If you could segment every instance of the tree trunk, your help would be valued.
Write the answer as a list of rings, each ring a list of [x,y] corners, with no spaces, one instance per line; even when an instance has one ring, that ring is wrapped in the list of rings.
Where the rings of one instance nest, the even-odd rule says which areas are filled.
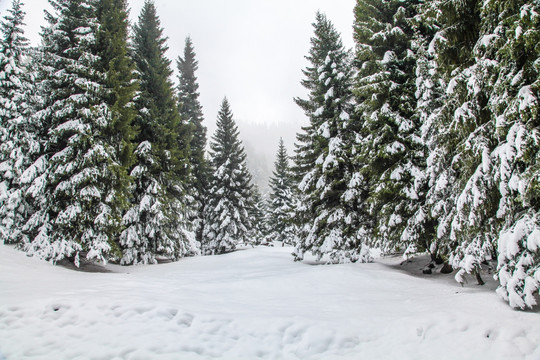
[[[481,286],[485,285],[485,283],[481,277],[480,271],[481,270],[478,269],[474,270],[474,274],[476,277],[476,279],[478,283],[478,285],[482,285]]]

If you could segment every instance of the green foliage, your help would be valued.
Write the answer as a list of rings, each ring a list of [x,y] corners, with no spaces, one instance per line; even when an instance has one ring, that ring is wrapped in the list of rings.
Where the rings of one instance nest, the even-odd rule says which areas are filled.
[[[19,0],[15,0],[0,26],[0,164],[0,242],[22,245],[26,242],[22,229],[23,225],[29,216],[32,210],[25,195],[27,186],[22,181],[23,172],[31,163],[33,157],[40,147],[34,136],[35,124],[29,119],[32,113],[31,98],[33,91],[31,71],[24,62],[24,57],[29,55],[28,42],[23,33],[24,17],[23,5]]]
[[[197,213],[194,219],[196,223],[196,238],[201,243],[204,226],[204,218],[203,214],[206,203],[207,191],[209,186],[211,171],[205,155],[207,139],[206,136],[207,129],[203,124],[204,119],[201,106],[199,100],[199,87],[195,73],[198,69],[198,62],[195,57],[195,53],[191,39],[188,37],[186,39],[183,57],[179,57],[177,61],[177,66],[179,73],[178,97],[179,109],[181,117],[189,126],[192,134],[190,145],[191,153],[190,161],[192,168],[193,182],[191,186],[195,189],[194,194],[196,203]]]
[[[310,39],[311,47],[306,58],[309,62],[308,67],[302,71],[305,77],[301,82],[302,86],[309,91],[308,99],[294,98],[297,105],[303,109],[310,122],[297,136],[293,170],[296,181],[300,181],[309,171],[317,158],[320,151],[321,145],[317,143],[317,136],[315,133],[320,125],[322,120],[314,116],[315,112],[325,103],[324,97],[328,89],[319,79],[320,74],[319,67],[323,66],[327,55],[331,52],[342,51],[343,46],[339,35],[332,23],[328,20],[324,14],[318,12],[316,16],[316,20],[313,24],[314,30],[314,36]]]
[[[268,235],[267,218],[267,208],[259,189],[256,185],[253,185],[251,189],[251,195],[249,200],[249,204],[248,213],[252,225],[249,234],[249,238],[251,243],[256,245],[267,244],[266,240]]]
[[[134,187],[132,191],[131,207],[124,216],[125,229],[120,240],[123,251],[122,263],[126,264],[155,262],[155,255],[162,255],[174,259],[196,252],[189,235],[188,218],[192,199],[185,193],[190,174],[188,126],[182,122],[178,111],[171,80],[170,62],[165,55],[167,48],[166,43],[154,3],[146,0],[134,30],[132,56],[139,75],[139,92],[134,104],[138,111],[135,122],[139,131],[135,141],[138,145],[136,150],[137,160],[131,170],[131,175],[134,179]]]
[[[177,61],[177,67],[179,72],[178,99],[180,113],[182,117],[190,126],[193,134],[190,145],[191,151],[191,162],[194,169],[195,177],[200,181],[207,175],[205,165],[206,167],[205,151],[207,139],[206,138],[206,128],[202,123],[204,119],[201,106],[199,100],[199,87],[195,73],[198,69],[198,62],[195,57],[194,47],[190,37],[186,38],[183,58],[179,57]],[[204,183],[196,185],[202,188]]]
[[[185,124],[183,124],[178,113],[171,79],[172,71],[170,67],[171,62],[166,58],[165,54],[168,49],[154,3],[150,1],[146,1],[139,17],[138,23],[134,25],[133,48],[133,56],[140,78],[140,93],[136,101],[139,112],[135,122],[140,130],[138,142],[148,141],[152,143],[154,155],[160,160],[155,164],[155,172],[163,171],[173,178],[186,178],[189,174],[189,131],[184,131]]]
[[[99,0],[97,7],[97,17],[100,25],[96,37],[96,45],[100,60],[96,67],[105,74],[105,86],[107,90],[103,95],[103,99],[107,104],[111,113],[111,126],[104,131],[104,135],[111,139],[111,143],[114,147],[120,162],[114,166],[113,170],[118,181],[114,183],[117,203],[115,212],[120,218],[129,207],[131,179],[128,175],[128,170],[135,163],[134,146],[134,141],[137,131],[133,123],[137,114],[133,101],[139,86],[136,80],[135,66],[128,53],[128,19],[127,2],[123,0]],[[117,255],[121,255],[116,248]]]
[[[497,62],[490,79],[492,86],[488,106],[493,115],[491,122],[496,130],[497,138],[497,146],[494,151],[493,173],[501,197],[497,209],[497,215],[501,224],[498,239],[498,273],[500,284],[498,292],[513,308],[533,308],[537,303],[536,298],[540,288],[540,255],[538,249],[539,232],[540,196],[537,179],[540,178],[540,168],[538,160],[540,156],[540,100],[539,96],[540,78],[540,51],[538,47],[540,19],[540,7],[535,1],[493,1],[482,10],[485,21],[484,29],[492,31],[494,40],[487,45],[497,46],[496,51],[492,51],[489,58]],[[489,19],[498,21],[488,26]]]
[[[113,113],[113,125],[111,129],[111,136],[117,136],[115,143],[123,166],[128,167],[134,163],[134,148],[133,141],[138,130],[132,125],[137,113],[133,103],[138,86],[136,79],[135,66],[128,53],[128,28],[129,24],[126,0],[99,0],[97,15],[100,25],[97,35],[97,46],[100,57],[99,69],[106,74],[106,84],[109,91],[104,96]]]
[[[298,186],[300,193],[300,204],[295,215],[299,229],[294,254],[296,260],[301,260],[306,252],[311,252],[319,258],[332,262],[341,262],[356,261],[361,257],[361,238],[357,236],[358,214],[354,203],[346,192],[353,173],[351,151],[355,136],[351,122],[353,110],[351,87],[352,73],[349,54],[344,48],[339,35],[330,21],[323,14],[318,13],[314,25],[314,35],[311,40],[311,48],[307,58],[311,64],[304,70],[305,79],[301,83],[309,91],[307,99],[294,99],[309,117],[310,123],[298,137],[295,160],[296,177],[301,180]]]
[[[292,244],[296,231],[294,224],[294,184],[293,175],[289,163],[289,158],[282,138],[280,140],[276,160],[274,164],[275,168],[269,181],[269,185],[271,190],[270,197],[268,202],[267,225],[269,232],[268,237],[269,241],[278,241],[284,244]]]
[[[100,58],[96,38],[99,25],[96,5],[92,2],[81,0],[67,2],[50,1],[55,14],[47,13],[48,26],[43,31],[38,87],[42,98],[42,107],[35,115],[35,119],[41,123],[40,140],[44,146],[37,161],[25,171],[31,174],[38,172],[40,176],[28,176],[34,179],[28,191],[31,195],[36,209],[25,228],[31,242],[26,247],[30,253],[55,262],[70,256],[78,264],[80,253],[88,259],[106,260],[113,249],[120,225],[125,177],[115,145],[117,140],[112,134],[113,122],[109,105],[104,99],[108,91],[105,74],[99,66]]]
[[[358,103],[357,110],[360,120],[356,127],[360,137],[356,147],[357,178],[362,179],[361,186],[367,187],[368,192],[364,194],[365,198],[359,197],[357,201],[368,206],[367,210],[373,222],[370,230],[370,244],[388,251],[408,246],[408,241],[402,241],[402,235],[417,203],[423,203],[423,195],[419,190],[417,183],[423,171],[425,153],[420,138],[420,124],[416,109],[416,78],[415,74],[416,58],[413,48],[414,31],[412,21],[416,14],[417,1],[385,1],[359,0],[355,9],[355,38],[357,50],[356,63],[358,74],[354,92]]]
[[[220,254],[234,250],[239,243],[248,243],[253,225],[248,213],[252,210],[252,187],[251,182],[252,178],[247,168],[245,151],[239,139],[239,132],[233,117],[228,100],[225,98],[218,113],[217,128],[210,145],[212,153],[212,163],[214,171],[208,196],[208,204],[205,209],[205,219],[206,225],[204,229],[202,248],[205,254]]]

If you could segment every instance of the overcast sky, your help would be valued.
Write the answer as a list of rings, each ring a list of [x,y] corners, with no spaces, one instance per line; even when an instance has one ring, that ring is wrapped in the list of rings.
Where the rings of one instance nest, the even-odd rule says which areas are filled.
[[[353,47],[352,32],[354,0],[154,0],[170,49],[167,55],[172,61],[176,71],[176,57],[182,55],[186,36],[191,36],[199,63],[198,78],[200,86],[201,100],[210,136],[215,128],[215,121],[223,96],[228,96],[234,114],[242,133],[243,123],[266,124],[271,128],[259,129],[251,126],[245,128],[256,132],[242,135],[244,139],[249,138],[254,148],[271,144],[271,149],[262,151],[266,153],[275,153],[279,136],[283,136],[291,153],[293,146],[294,133],[305,119],[304,114],[292,100],[297,96],[304,96],[306,92],[300,84],[303,69],[308,64],[304,58],[308,51],[313,30],[312,25],[317,10],[324,12],[342,35],[344,44],[349,48]],[[40,26],[44,24],[43,9],[49,8],[47,0],[23,0],[25,4],[27,29],[25,34],[36,46],[39,42]],[[144,0],[127,0],[131,9],[130,18],[136,22]],[[11,0],[0,0],[0,12],[11,5]]]

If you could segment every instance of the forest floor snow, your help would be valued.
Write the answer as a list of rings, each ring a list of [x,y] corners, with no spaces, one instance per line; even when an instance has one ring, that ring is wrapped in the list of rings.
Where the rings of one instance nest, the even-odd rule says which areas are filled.
[[[151,266],[121,267],[109,264],[103,270],[109,272],[80,272],[42,262],[6,246],[0,246],[0,360],[45,359],[326,359],[540,359],[540,313],[514,311],[489,288],[469,284],[463,287],[449,280],[452,276],[427,279],[396,270],[399,265],[378,263],[319,266],[293,262],[289,248],[260,248],[248,249],[221,256],[188,258],[178,262]]]

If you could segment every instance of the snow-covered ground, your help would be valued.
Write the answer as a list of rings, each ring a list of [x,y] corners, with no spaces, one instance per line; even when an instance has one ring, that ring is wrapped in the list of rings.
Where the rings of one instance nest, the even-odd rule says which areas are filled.
[[[245,250],[222,256],[190,258],[177,263],[124,268],[108,264],[109,273],[78,272],[35,260],[6,246],[0,246],[0,359],[183,359],[462,359],[540,359],[540,313],[513,311],[490,290],[471,285],[462,289],[457,283],[419,278],[382,264],[359,264],[319,266],[293,262],[287,248],[258,248]]]

